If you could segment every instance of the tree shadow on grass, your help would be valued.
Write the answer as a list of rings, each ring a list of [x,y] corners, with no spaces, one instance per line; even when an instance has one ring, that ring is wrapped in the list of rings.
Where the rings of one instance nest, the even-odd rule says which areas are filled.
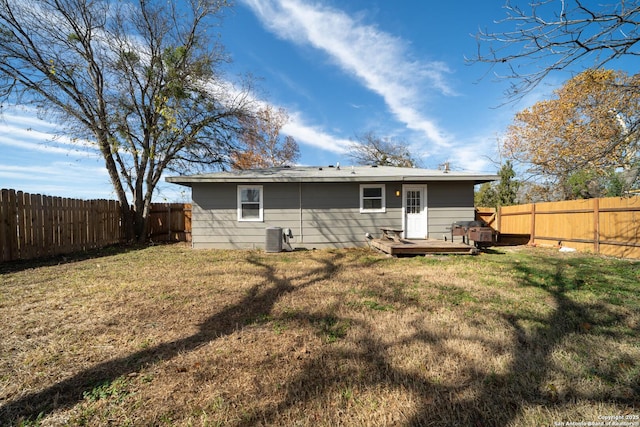
[[[628,382],[626,393],[577,390],[571,387],[561,391],[561,385],[552,383],[550,379],[557,368],[552,355],[570,336],[591,333],[607,339],[616,339],[616,333],[611,331],[623,320],[603,304],[580,304],[566,294],[583,280],[566,275],[564,259],[555,260],[550,266],[547,258],[539,258],[528,267],[515,262],[512,267],[522,276],[519,286],[545,290],[551,310],[544,313],[523,311],[510,314],[508,308],[495,314],[512,330],[510,361],[503,373],[489,373],[465,354],[444,344],[451,336],[445,331],[437,332],[426,330],[419,321],[414,324],[414,333],[390,342],[382,342],[371,324],[351,319],[338,319],[366,331],[357,341],[357,346],[337,346],[309,359],[295,377],[284,386],[286,393],[280,401],[259,409],[237,423],[238,426],[277,424],[283,415],[301,405],[322,401],[327,404],[331,396],[350,394],[354,387],[370,390],[389,389],[412,395],[414,402],[418,402],[414,409],[404,413],[399,407],[394,418],[379,420],[373,423],[415,426],[459,425],[480,427],[513,425],[525,410],[535,407],[546,407],[562,411],[577,403],[616,405],[621,408],[637,408],[640,384],[637,380]],[[445,360],[452,353],[461,360],[470,362],[461,369],[460,376],[468,379],[456,384],[448,384],[430,379],[415,370],[400,367],[394,361],[393,348],[415,345],[430,346],[438,360]],[[595,380],[625,382],[622,373],[590,372]],[[321,424],[331,422],[350,424],[349,419],[341,420],[335,413],[346,412],[345,408],[334,407],[334,414],[328,414],[326,419],[306,421]],[[487,347],[497,345],[488,339],[486,331],[479,331],[473,339]],[[396,304],[401,301],[396,297],[388,296],[383,304]],[[322,314],[307,320],[312,324],[319,324]],[[420,308],[415,300],[408,298],[403,303]],[[357,361],[345,372],[343,361]],[[578,273],[593,274],[587,268]],[[339,366],[343,369],[329,369]],[[602,277],[593,280],[603,281]]]
[[[239,325],[246,325],[249,319],[268,315],[281,297],[313,285],[330,277],[338,268],[339,261],[345,256],[341,253],[334,253],[330,259],[326,257],[316,259],[322,265],[310,271],[305,271],[298,276],[287,278],[276,277],[274,268],[262,262],[253,255],[249,255],[246,261],[262,268],[264,281],[252,287],[244,298],[237,303],[213,315],[200,325],[199,330],[196,334],[176,341],[165,343],[139,351],[128,356],[106,361],[40,391],[23,396],[0,407],[0,425],[9,425],[18,424],[22,420],[31,420],[45,416],[57,409],[70,407],[83,400],[83,394],[92,390],[96,385],[111,382],[122,376],[137,372],[152,363],[169,360],[181,354],[195,349],[203,345],[235,332]],[[293,285],[297,280],[302,283]]]
[[[547,288],[550,305],[554,306],[553,311],[547,316],[536,313],[528,314],[502,314],[512,329],[514,338],[514,350],[512,354],[512,361],[506,373],[490,376],[480,389],[477,400],[485,405],[492,405],[494,409],[504,408],[502,412],[492,411],[492,417],[488,418],[479,413],[476,421],[477,425],[487,425],[506,426],[518,417],[525,407],[539,406],[556,407],[574,402],[578,398],[596,401],[600,399],[596,394],[588,396],[561,396],[559,385],[555,385],[549,377],[553,367],[552,354],[568,335],[580,332],[581,325],[593,324],[594,320],[586,307],[576,303],[566,296],[560,264],[555,278],[556,282]],[[521,285],[540,287],[536,279],[539,275],[532,270]],[[511,390],[510,395],[504,393],[504,389]],[[632,403],[630,399],[625,402],[618,402],[628,404]]]
[[[134,244],[128,245],[120,244],[118,245],[112,245],[89,250],[43,257],[29,260],[22,260],[8,261],[0,263],[0,275],[14,273],[35,268],[48,267],[66,264],[116,255],[129,253],[135,251],[143,250],[149,247],[147,244]]]
[[[638,380],[624,380],[619,373],[603,370],[589,372],[592,377],[607,382],[626,382],[628,394],[562,388],[549,380],[557,367],[552,354],[571,337],[588,337],[592,334],[605,339],[618,339],[616,330],[622,319],[605,304],[578,302],[570,293],[591,281],[603,286],[608,281],[594,269],[579,266],[580,261],[554,260],[533,257],[530,261],[509,265],[517,274],[518,287],[543,290],[550,311],[542,312],[497,307],[495,315],[511,330],[512,343],[504,343],[511,350],[505,372],[489,373],[461,349],[453,348],[445,342],[453,335],[449,330],[429,330],[419,319],[410,324],[412,332],[396,338],[381,339],[372,322],[340,317],[336,306],[317,313],[296,313],[297,319],[330,333],[332,325],[340,323],[359,328],[362,334],[348,346],[323,346],[322,351],[309,357],[294,376],[283,385],[284,393],[281,399],[247,414],[236,425],[276,424],[282,422],[282,414],[321,400],[327,402],[336,396],[344,396],[338,407],[328,407],[327,419],[308,421],[326,425],[329,419],[344,424],[353,423],[348,419],[340,419],[340,413],[347,413],[356,396],[349,396],[355,387],[368,390],[387,389],[411,397],[413,408],[391,408],[387,420],[373,420],[372,424],[422,425],[511,426],[529,407],[567,408],[577,402],[613,404],[621,408],[637,407],[640,390]],[[332,277],[340,269],[341,253],[337,252],[317,268],[294,277],[279,276],[273,267],[252,255],[246,260],[260,268],[265,279],[236,304],[208,318],[192,336],[134,353],[126,357],[104,362],[43,390],[23,397],[0,408],[0,425],[48,414],[57,408],[71,406],[82,400],[82,395],[96,385],[142,369],[149,363],[167,360],[234,332],[248,320],[271,315],[275,304],[284,296]],[[452,355],[461,361],[459,375],[464,381],[450,382],[436,381],[418,370],[400,366],[394,358],[394,348],[413,345],[428,346],[434,354],[434,360],[444,361]],[[403,305],[417,311],[424,309],[419,299],[392,290],[394,284],[383,278],[370,288],[380,307]],[[483,329],[466,338],[490,349],[497,345]],[[271,316],[273,320],[292,320],[290,314],[281,319]],[[631,278],[623,284],[631,288]],[[578,272],[569,275],[568,268]],[[433,314],[424,310],[424,317]],[[356,361],[352,366],[344,361]]]
[[[613,340],[619,337],[614,330],[623,320],[620,315],[611,311],[605,304],[579,303],[568,294],[572,290],[578,289],[588,279],[606,285],[606,278],[597,276],[598,272],[591,268],[583,266],[579,258],[573,261],[560,258],[550,261],[547,257],[534,257],[533,262],[515,263],[511,267],[522,276],[519,285],[526,288],[542,289],[547,293],[548,303],[553,309],[549,314],[520,312],[501,314],[513,331],[514,344],[510,366],[506,373],[488,376],[478,373],[485,377],[473,400],[454,406],[456,412],[473,414],[468,421],[478,426],[508,426],[521,415],[525,407],[541,406],[562,409],[579,401],[591,404],[606,403],[628,408],[638,407],[640,391],[638,379],[627,384],[626,393],[577,390],[572,385],[563,390],[561,385],[552,383],[552,372],[557,369],[556,362],[552,359],[554,351],[564,344],[565,340],[574,338],[583,343],[585,352],[589,353],[587,334]],[[411,420],[410,425],[432,425],[435,419],[428,411],[421,411]],[[611,373],[591,371],[592,380],[625,383],[622,373],[611,379]],[[568,273],[568,266],[575,270],[573,274]],[[595,419],[581,421],[599,421]]]

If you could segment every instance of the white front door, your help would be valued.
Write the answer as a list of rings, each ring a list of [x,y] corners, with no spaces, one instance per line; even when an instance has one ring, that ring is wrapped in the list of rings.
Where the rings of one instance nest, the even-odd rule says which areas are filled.
[[[427,236],[427,221],[426,198],[426,186],[410,186],[408,185],[403,187],[404,225],[404,237],[410,239],[425,239]]]

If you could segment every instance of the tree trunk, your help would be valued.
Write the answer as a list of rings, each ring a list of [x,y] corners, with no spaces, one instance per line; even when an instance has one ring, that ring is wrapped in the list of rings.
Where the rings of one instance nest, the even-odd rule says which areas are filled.
[[[120,205],[122,232],[123,234],[122,239],[126,242],[130,242],[134,240],[136,236],[135,231],[136,220],[133,214],[134,213],[129,203],[123,186],[119,176],[117,166],[111,154],[111,148],[107,140],[107,136],[102,132],[96,132],[96,137],[99,143],[99,147],[104,160],[105,160],[105,165],[117,196]]]
[[[120,208],[121,214],[122,232],[123,234],[122,239],[126,242],[130,242],[134,239],[135,231],[134,225],[135,221],[133,215],[133,211],[129,205],[120,203]]]
[[[142,209],[140,210],[135,210],[133,215],[134,219],[134,229],[135,241],[138,243],[144,243],[147,238],[147,219]]]

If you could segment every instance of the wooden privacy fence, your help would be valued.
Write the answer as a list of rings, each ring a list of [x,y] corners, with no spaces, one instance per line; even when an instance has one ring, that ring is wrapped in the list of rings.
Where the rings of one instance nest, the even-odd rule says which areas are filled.
[[[191,241],[191,204],[173,203],[156,203],[151,205],[151,208],[148,221],[148,238],[152,241]]]
[[[495,208],[477,207],[475,211],[475,219],[484,221],[486,223],[491,227],[497,230],[498,229],[497,222],[497,213]]]
[[[2,189],[0,193],[0,261],[23,260],[69,253],[101,247],[121,242],[122,235],[119,202],[111,200],[82,200],[30,194],[19,191]]]
[[[584,251],[614,256],[640,259],[640,196],[625,198],[606,198],[529,204],[501,207],[496,214],[493,227],[499,231],[501,235],[529,235],[529,244],[536,245],[561,245]],[[484,212],[483,215],[491,215],[485,208],[479,208],[478,212]]]
[[[124,235],[121,225],[120,203],[113,200],[83,200],[30,194],[19,191],[2,189],[0,193],[0,262],[16,260],[26,260],[83,251],[121,243]],[[152,204],[148,222],[148,237],[155,241],[191,241],[191,204]]]

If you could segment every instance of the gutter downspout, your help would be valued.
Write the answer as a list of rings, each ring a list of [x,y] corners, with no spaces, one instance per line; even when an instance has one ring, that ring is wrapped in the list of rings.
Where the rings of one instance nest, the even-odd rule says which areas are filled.
[[[303,217],[302,196],[302,181],[299,181],[299,221],[300,239],[300,243],[304,243],[303,221]]]

